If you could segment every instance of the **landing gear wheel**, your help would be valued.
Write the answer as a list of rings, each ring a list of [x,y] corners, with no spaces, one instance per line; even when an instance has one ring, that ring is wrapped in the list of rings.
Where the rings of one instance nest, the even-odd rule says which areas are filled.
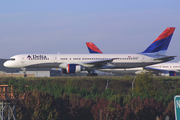
[[[98,76],[98,74],[96,73],[94,73],[93,76]]]
[[[96,73],[88,73],[87,76],[98,76],[98,74]]]
[[[24,74],[24,77],[27,77],[27,74]]]
[[[26,70],[26,68],[22,68],[24,75],[24,77],[27,77]]]

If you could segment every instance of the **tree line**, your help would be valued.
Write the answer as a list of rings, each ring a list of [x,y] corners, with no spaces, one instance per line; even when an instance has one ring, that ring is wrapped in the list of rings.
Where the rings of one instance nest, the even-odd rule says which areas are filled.
[[[23,120],[38,119],[45,120],[43,119],[51,120],[62,119],[85,120],[83,119],[92,120],[101,120],[105,119],[116,120],[116,119],[121,120],[151,120],[156,119],[157,116],[160,119],[165,119],[166,115],[170,117],[170,119],[174,119],[174,109],[173,96],[179,93],[179,89],[180,81],[179,79],[171,80],[173,79],[165,80],[156,80],[151,76],[145,74],[141,75],[137,75],[135,83],[133,92],[130,87],[129,86],[129,90],[118,92],[119,91],[110,87],[102,91],[99,87],[94,81],[88,89],[83,86],[78,86],[79,82],[75,85],[73,80],[67,80],[65,84],[58,84],[50,80],[42,81],[44,80],[34,81],[28,81],[24,79],[18,80],[14,78],[8,81],[8,85],[28,85],[28,91],[24,100],[17,102],[17,110],[16,108],[17,119]],[[123,82],[124,87],[125,86],[131,85],[132,80],[129,82]],[[83,82],[88,82],[86,81],[80,81]],[[132,92],[134,93],[132,97]]]

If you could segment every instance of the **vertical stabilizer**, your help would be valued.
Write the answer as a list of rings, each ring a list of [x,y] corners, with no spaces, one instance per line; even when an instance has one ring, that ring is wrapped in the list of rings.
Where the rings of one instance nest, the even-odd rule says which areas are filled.
[[[165,55],[167,50],[172,37],[175,29],[175,27],[167,27],[155,40],[144,52],[141,53],[145,54],[149,55],[147,54],[158,55]]]
[[[102,52],[96,45],[95,46],[93,42],[86,42],[87,48],[88,46],[89,53],[102,53]]]

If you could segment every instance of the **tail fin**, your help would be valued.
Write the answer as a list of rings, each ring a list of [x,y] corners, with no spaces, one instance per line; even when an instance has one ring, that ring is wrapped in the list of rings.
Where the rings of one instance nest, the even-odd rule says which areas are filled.
[[[145,54],[149,55],[147,54],[156,55],[165,55],[167,50],[173,34],[175,29],[175,27],[167,27],[155,40],[144,52],[141,53]]]
[[[93,42],[86,42],[86,44],[90,53],[102,53],[102,52],[96,45],[95,46]]]

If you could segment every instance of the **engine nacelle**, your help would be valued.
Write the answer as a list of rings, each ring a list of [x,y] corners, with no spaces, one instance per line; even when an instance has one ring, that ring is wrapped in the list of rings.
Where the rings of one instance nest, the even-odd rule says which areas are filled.
[[[76,64],[60,64],[62,65],[58,66],[62,68],[62,72],[65,73],[77,73],[81,71],[84,71],[85,69],[82,65]]]
[[[176,72],[174,71],[169,71],[169,76],[176,76]]]
[[[161,76],[176,76],[176,71],[167,71],[162,73],[161,72]]]

